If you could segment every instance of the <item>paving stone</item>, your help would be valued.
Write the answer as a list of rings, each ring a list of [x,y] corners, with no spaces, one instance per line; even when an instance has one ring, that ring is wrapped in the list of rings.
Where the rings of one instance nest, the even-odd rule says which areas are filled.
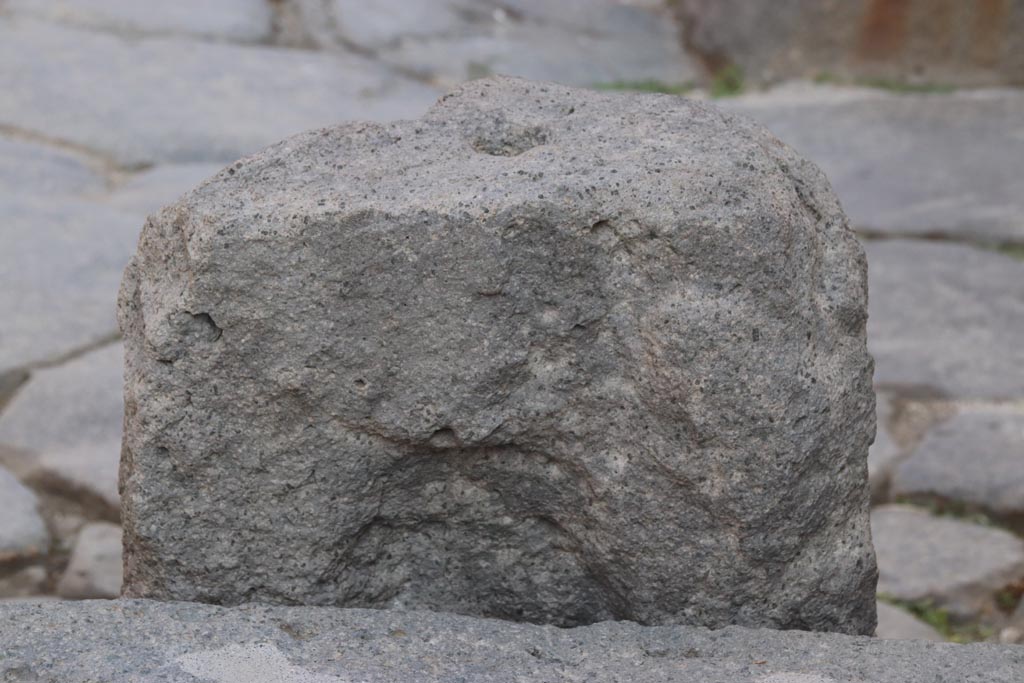
[[[349,54],[328,54],[280,48],[245,46],[167,38],[129,40],[111,35],[14,18],[0,19],[0,113],[0,122],[52,135],[107,154],[120,164],[130,166],[155,162],[231,161],[296,132],[345,120],[387,120],[418,115],[438,96],[436,90],[405,78],[365,58]]]
[[[754,82],[827,74],[849,78],[878,78],[900,82],[979,85],[1022,82],[1024,73],[1024,0],[999,0],[995,2],[950,2],[942,0],[670,0],[685,24],[688,46],[712,65],[736,64]]]
[[[17,597],[0,598],[0,603],[9,604],[40,605],[38,604],[53,602],[59,602],[62,600],[58,596],[34,594]]]
[[[0,371],[0,412],[2,412],[8,402],[18,389],[21,386],[28,380],[29,374],[27,370],[23,369],[10,369],[6,371]]]
[[[27,597],[37,595],[44,590],[47,579],[47,573],[45,567],[38,565],[32,565],[12,570],[6,570],[0,566],[0,600],[7,600]]]
[[[0,232],[0,304],[0,377],[24,366],[50,360],[110,337],[117,330],[115,303],[122,272],[136,244],[143,220],[132,214],[82,201],[8,198],[0,196],[0,214],[4,220]]]
[[[68,599],[108,599],[117,597],[120,593],[122,579],[121,530],[120,526],[108,523],[99,522],[88,524],[81,529],[72,552],[69,563],[57,587],[58,596]]]
[[[141,217],[138,223],[142,224],[144,217],[171,203],[187,191],[198,185],[202,181],[214,175],[223,168],[224,164],[193,163],[160,165],[134,175],[103,200],[106,204]]]
[[[15,14],[96,29],[111,31],[130,36],[140,34],[182,34],[223,40],[256,42],[269,40],[272,28],[272,2],[267,0],[175,0],[168,2],[140,2],[136,0],[6,0],[0,8]]]
[[[1024,522],[1024,413],[990,409],[966,411],[933,428],[915,450],[896,467],[892,482],[892,496],[920,499],[932,498],[959,503],[989,512],[995,517],[1016,523]]]
[[[1024,679],[1024,648],[989,644],[965,645],[733,627],[715,631],[685,626],[643,627],[631,622],[606,622],[572,630],[421,611],[349,610],[330,608],[249,606],[232,608],[186,603],[116,600],[52,603],[26,601],[0,604],[0,679],[70,683],[204,680],[218,683],[392,683],[396,681],[526,683],[565,681],[659,683],[978,683],[1018,683]]]
[[[1024,578],[1024,541],[1004,530],[982,526],[948,517],[937,517],[922,509],[900,505],[882,505],[872,511],[872,532],[879,565],[878,593],[900,600],[910,601],[929,600],[946,608],[956,617],[969,618],[993,610],[995,593],[1006,586]]]
[[[0,193],[6,196],[38,195],[49,198],[57,194],[78,195],[88,193],[102,192],[105,188],[105,179],[81,156],[50,145],[11,138],[0,135]]]
[[[30,462],[21,464],[23,478],[48,488],[64,492],[73,497],[80,498],[99,513],[116,517],[119,506],[117,483],[123,401],[122,396],[122,350],[120,344],[112,344],[57,367],[36,372],[0,417],[0,442],[17,448]]]
[[[1009,618],[1009,624],[1000,634],[1000,642],[1007,642],[1024,644],[1024,598],[1018,602],[1016,608]]]
[[[893,467],[903,455],[902,450],[893,438],[888,427],[892,416],[892,408],[891,399],[887,393],[876,393],[876,434],[874,442],[869,449],[868,458],[869,483],[872,491],[872,500],[879,501],[885,496]]]
[[[882,240],[865,243],[869,266],[869,296],[868,344],[876,363],[875,384],[881,388],[929,388],[952,398],[1016,399],[1024,395],[1024,345],[1012,341],[1024,338],[1024,262],[1002,254],[967,246],[922,241]]]
[[[537,0],[517,0],[509,2],[458,0],[391,0],[369,3],[356,0],[336,0],[326,3],[315,0],[299,0],[311,32],[321,45],[354,44],[375,52],[382,60],[431,76],[446,85],[492,73],[497,73],[583,86],[620,81],[654,80],[672,84],[692,82],[695,72],[680,43],[678,32],[667,9],[655,3],[623,3],[610,0],[576,0],[554,3]]]
[[[49,543],[49,536],[44,522],[38,511],[38,500],[33,492],[27,488],[5,468],[0,467],[0,499],[3,509],[0,519],[0,563],[22,558],[29,558],[45,553]]]
[[[828,176],[855,228],[889,234],[942,235],[1024,243],[1024,194],[1020,190],[1020,178],[1024,176],[1024,90],[965,91],[948,94],[892,94],[875,90],[803,86],[719,101],[724,108],[743,112],[762,122],[780,138],[820,165]]]
[[[884,602],[877,602],[878,625],[876,631],[876,637],[886,639],[907,640],[945,641],[944,637],[930,625],[922,621],[906,610]]]

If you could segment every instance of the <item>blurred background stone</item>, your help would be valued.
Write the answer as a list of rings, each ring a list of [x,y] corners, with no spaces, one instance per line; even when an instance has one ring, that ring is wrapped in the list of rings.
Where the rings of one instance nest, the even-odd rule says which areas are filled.
[[[99,522],[89,524],[82,528],[73,549],[69,563],[57,587],[57,593],[60,597],[68,599],[106,599],[118,597],[120,593],[122,580],[121,528],[117,525]]]
[[[0,525],[0,565],[16,560],[30,558],[42,555],[48,551],[49,535],[43,520],[38,511],[38,501],[35,495],[18,481],[7,469],[0,467],[0,501],[2,501],[2,515]]]
[[[121,389],[123,381],[121,344],[114,343],[53,368],[38,371],[0,416],[0,442],[16,448],[21,455],[19,465],[22,479],[44,489],[58,492],[94,510],[98,517],[117,520],[119,516],[117,482],[123,403]]]
[[[931,626],[917,618],[905,609],[881,601],[877,603],[878,619],[878,625],[876,631],[876,637],[885,639],[941,641],[945,640],[944,636]]]
[[[874,509],[872,516],[872,533],[879,563],[878,593],[893,599],[910,602],[927,602],[945,609],[962,621],[987,611],[995,612],[998,593],[1024,576],[1024,541],[1009,532],[950,518],[937,517],[925,510],[899,505],[884,505]]]
[[[974,412],[965,412],[934,428],[911,454],[895,468],[891,494],[897,498],[910,498],[920,501],[984,512],[1017,528],[1024,528],[1024,407],[1018,412],[988,410]]]
[[[741,68],[754,82],[769,83],[791,78],[841,77],[851,79],[888,79],[911,83],[954,83],[961,86],[1024,84],[1024,0],[671,0],[680,17],[685,41],[711,75],[728,67]]]

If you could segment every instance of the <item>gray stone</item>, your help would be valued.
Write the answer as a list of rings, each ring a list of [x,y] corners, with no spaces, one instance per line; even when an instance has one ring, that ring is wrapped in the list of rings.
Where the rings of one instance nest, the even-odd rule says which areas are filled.
[[[980,509],[994,516],[1017,524],[1024,523],[1024,413],[1008,409],[966,409],[949,421],[932,429],[918,447],[896,468],[892,483],[894,496],[963,504],[972,509]]]
[[[778,0],[766,1],[736,0],[670,0],[678,10],[688,46],[713,73],[731,64],[743,70],[748,79],[758,82],[823,75],[852,79],[878,79],[903,83],[952,83],[970,86],[1024,82],[1024,0],[999,0],[995,2],[949,2],[941,0]]]
[[[998,591],[1024,577],[1024,542],[1009,532],[947,517],[937,517],[922,509],[900,505],[884,505],[874,509],[871,517],[873,538],[877,554],[879,571],[878,593],[898,600],[913,601],[927,600],[946,608],[956,617],[971,618],[987,611],[993,611],[995,595]]]
[[[682,85],[691,81],[692,74],[687,62],[675,58],[678,51],[674,43],[662,44],[650,37],[640,38],[634,43],[610,46],[607,40],[586,34],[571,34],[559,28],[523,26],[489,35],[470,35],[453,38],[406,42],[383,53],[383,59],[410,69],[420,69],[447,86],[489,74],[510,74],[580,86],[628,84],[632,82],[652,81],[669,85]]]
[[[123,405],[122,392],[122,350],[120,344],[112,344],[57,367],[36,372],[0,417],[0,442],[36,454],[31,463],[21,465],[21,477],[45,488],[55,490],[80,499],[102,516],[116,518],[119,506],[117,483]]]
[[[13,604],[36,605],[51,602],[58,602],[62,600],[59,597],[50,595],[28,595],[18,597],[0,598],[0,604]]]
[[[320,46],[357,45],[376,54],[381,59],[449,85],[492,73],[498,73],[584,86],[622,81],[653,80],[671,84],[691,83],[696,73],[680,44],[677,31],[665,7],[651,3],[623,3],[610,0],[567,0],[555,4],[544,0],[518,0],[511,2],[488,0],[389,0],[370,3],[357,0],[298,0],[310,32]]]
[[[142,221],[127,213],[77,200],[5,197],[0,198],[0,214],[4,221],[0,236],[0,308],[0,376],[31,365],[57,360],[67,354],[111,338],[117,329],[115,310],[118,282],[137,240]]]
[[[731,626],[717,632],[691,626],[645,627],[626,622],[609,622],[570,630],[436,613],[302,607],[247,606],[231,608],[185,603],[118,600],[68,603],[0,603],[0,680],[127,683],[143,681],[238,683],[392,683],[396,681],[526,683],[564,681],[662,683],[778,683],[1019,683],[1024,677],[1024,647],[904,641],[793,631],[754,630]]]
[[[872,494],[872,500],[879,501],[886,497],[892,471],[899,459],[905,455],[902,449],[895,440],[890,431],[890,422],[892,418],[892,408],[890,396],[884,393],[879,393],[876,398],[876,433],[875,440],[870,448],[867,461],[869,481]]]
[[[18,563],[13,566],[18,567],[13,569],[0,565],[0,600],[10,600],[31,597],[41,592],[44,588],[47,578],[47,573],[44,567],[37,565],[22,566]]]
[[[347,119],[392,119],[421,113],[437,95],[436,90],[398,75],[368,59],[350,54],[326,54],[290,49],[233,45],[169,38],[130,40],[112,35],[11,18],[0,18],[0,109],[0,123],[53,135],[107,154],[122,165],[132,166],[155,162],[231,161],[290,134]]]
[[[750,115],[824,169],[856,229],[876,233],[955,237],[1024,243],[1024,200],[1018,180],[1024,173],[1024,93],[1015,89],[919,95],[896,95],[863,89],[793,87],[722,101],[724,107]]]
[[[7,404],[20,387],[29,379],[29,372],[23,368],[5,370],[0,372],[0,412],[2,412]]]
[[[351,124],[293,137],[221,173],[148,222],[122,291],[121,318],[126,338],[126,433],[121,482],[126,526],[126,590],[130,595],[234,603],[256,600],[363,606],[402,605],[563,624],[618,618],[650,623],[750,624],[873,633],[875,572],[867,520],[866,454],[874,428],[870,360],[865,349],[864,257],[821,173],[756,125],[678,97],[605,94],[513,79],[487,79],[448,94],[423,120],[389,125]]]
[[[172,202],[207,178],[212,176],[222,169],[224,164],[195,163],[193,164],[173,164],[157,166],[132,176],[105,199],[104,203],[124,211],[133,213],[139,217],[139,226],[143,223],[145,217]]]
[[[38,501],[35,495],[18,481],[6,468],[0,467],[0,500],[3,506],[3,510],[0,516],[0,563],[44,554],[48,547],[49,535],[44,522],[38,511]]]
[[[272,2],[265,0],[177,0],[171,2],[140,2],[136,0],[5,0],[0,9],[16,14],[133,36],[150,34],[163,35],[188,35],[214,39],[249,42],[270,40],[272,24]]]
[[[879,638],[897,640],[921,640],[941,642],[945,640],[941,634],[928,624],[922,621],[909,612],[899,607],[880,601],[877,605],[878,623],[875,636]]]
[[[77,501],[85,507],[85,512],[91,516],[112,520],[120,519],[120,503],[118,489],[118,472],[120,456],[120,437],[88,440],[69,446],[58,446],[40,452],[35,468],[29,478],[31,482],[47,490]],[[110,420],[105,417],[104,420],[110,424]]]
[[[12,197],[34,195],[51,198],[56,194],[72,195],[99,192],[105,189],[104,178],[81,156],[50,145],[0,136],[0,190],[4,195]]]
[[[865,247],[868,256],[870,289],[869,347],[875,360],[875,381],[878,388],[929,389],[953,398],[1017,398],[1024,395],[1024,345],[1011,342],[1024,336],[1024,262],[1002,254],[966,246],[932,242],[885,240],[868,242]]]
[[[58,596],[68,599],[111,599],[119,596],[122,582],[122,531],[118,525],[101,522],[86,524],[80,531],[71,555],[69,563],[57,587]]]

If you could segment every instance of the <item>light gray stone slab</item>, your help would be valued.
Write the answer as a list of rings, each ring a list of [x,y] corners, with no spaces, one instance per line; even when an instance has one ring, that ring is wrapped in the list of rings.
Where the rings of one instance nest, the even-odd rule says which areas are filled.
[[[64,603],[0,603],[0,676],[15,681],[134,683],[142,680],[175,683],[393,683],[403,681],[422,683],[534,683],[557,681],[672,683],[1016,683],[1024,678],[1024,648],[989,644],[964,645],[731,627],[716,631],[684,626],[644,627],[623,621],[563,629],[436,613],[255,606],[231,608],[183,603],[119,600]]]
[[[6,197],[33,195],[49,198],[59,194],[76,195],[103,192],[106,186],[104,178],[80,155],[49,145],[0,135],[0,192]]]
[[[587,34],[577,34],[553,27],[518,26],[488,34],[473,34],[457,37],[402,42],[399,46],[381,51],[381,59],[427,74],[447,85],[491,74],[505,74],[580,86],[636,82],[649,80],[670,85],[683,85],[693,79],[687,62],[680,57],[675,43],[660,44],[655,36],[621,44]]]
[[[291,134],[344,120],[385,120],[416,116],[438,96],[435,90],[395,74],[378,64],[354,55],[158,38],[135,40],[15,18],[0,18],[0,113],[0,122],[58,137],[107,154],[120,164],[131,166],[155,162],[231,161]]]
[[[204,180],[214,175],[223,168],[224,164],[192,163],[194,164],[172,164],[160,165],[133,175],[103,200],[105,204],[139,216],[140,226],[146,216],[171,203]]]
[[[875,636],[883,639],[906,640],[920,640],[940,642],[945,640],[943,636],[930,625],[922,621],[906,610],[881,601],[877,603],[878,623]]]
[[[107,599],[119,597],[122,581],[122,532],[119,525],[101,522],[86,524],[79,532],[67,567],[57,586],[58,595],[66,599]]]
[[[0,376],[20,367],[52,360],[110,337],[117,330],[115,303],[121,275],[135,246],[143,221],[135,215],[85,201],[58,199],[23,199],[6,196],[0,197],[0,214],[3,218],[3,227],[0,231],[0,343]]]
[[[52,602],[58,602],[62,600],[59,597],[50,595],[24,595],[26,596],[4,598],[0,598],[0,603],[7,604],[14,604],[37,605]]]
[[[0,467],[0,536],[0,563],[20,558],[27,558],[46,553],[50,538],[47,529],[38,509],[38,500],[33,492],[27,488],[4,467]]]
[[[23,567],[19,561],[13,569],[0,565],[0,601],[22,599],[37,595],[43,591],[47,580],[47,573],[45,567],[40,564],[33,564]],[[43,562],[46,558],[40,557],[36,562]]]
[[[219,40],[253,42],[269,40],[271,34],[273,13],[271,0],[179,0],[150,2],[135,0],[4,0],[0,8],[13,14],[119,33],[128,37],[144,34],[171,34],[188,35]]]
[[[1024,243],[1024,194],[1020,190],[1020,178],[1024,177],[1024,90],[967,91],[948,94],[890,94],[859,89],[799,87],[720,101],[723,107],[753,116],[789,144],[823,167],[856,229],[890,234],[933,235]]]
[[[1024,541],[1007,531],[975,524],[948,517],[938,517],[923,509],[900,505],[883,505],[872,510],[872,533],[879,566],[878,593],[900,600],[910,601],[929,600],[962,618],[971,618],[993,607],[996,592],[1024,577]]]
[[[532,0],[509,2],[462,0],[390,0],[369,3],[356,0],[337,0],[325,3],[314,0],[298,0],[310,31],[321,45],[357,45],[374,52],[383,60],[427,75],[447,85],[493,73],[505,74],[582,86],[621,81],[653,80],[671,84],[689,83],[694,79],[694,67],[682,48],[678,31],[667,8],[653,3],[623,3],[610,0],[575,0],[555,3]]]
[[[876,361],[875,382],[880,388],[929,389],[953,398],[1016,399],[1024,395],[1024,345],[1014,341],[1024,338],[1024,262],[999,253],[967,246],[923,241],[883,240],[866,242],[869,267],[869,348]]]
[[[34,454],[32,462],[22,465],[22,478],[82,499],[90,506],[99,508],[98,512],[115,518],[119,507],[117,484],[123,404],[122,393],[122,350],[120,344],[112,344],[54,368],[37,371],[0,417],[0,442]]]
[[[964,504],[970,508],[985,510],[996,517],[1017,523],[1024,522],[1024,412],[1012,412],[1008,409],[975,410],[964,411],[930,430],[922,442],[895,470],[892,482],[892,495],[925,499],[932,498]]]
[[[869,450],[868,457],[868,464],[869,482],[874,502],[880,500],[886,493],[893,467],[903,455],[903,451],[896,442],[890,432],[889,426],[892,415],[891,397],[884,393],[876,393],[876,432],[875,439]]]

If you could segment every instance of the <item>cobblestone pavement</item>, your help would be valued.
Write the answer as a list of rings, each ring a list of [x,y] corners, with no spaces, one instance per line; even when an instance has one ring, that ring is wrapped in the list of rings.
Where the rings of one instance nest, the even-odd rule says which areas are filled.
[[[0,501],[0,598],[54,594],[69,598],[113,595],[119,582],[117,471],[121,414],[121,350],[113,311],[119,279],[146,216],[234,159],[300,130],[350,119],[385,120],[419,115],[452,83],[497,72],[608,89],[685,90],[698,70],[680,46],[677,28],[657,0],[565,0],[390,0],[368,3],[349,0],[180,0],[169,4],[133,0],[0,0]],[[875,357],[880,427],[869,461],[883,598],[880,632],[893,637],[1023,640],[1024,628],[1024,325],[1024,91],[996,89],[927,94],[796,83],[718,101],[721,106],[750,115],[824,167],[865,243],[870,265],[869,345]]]

